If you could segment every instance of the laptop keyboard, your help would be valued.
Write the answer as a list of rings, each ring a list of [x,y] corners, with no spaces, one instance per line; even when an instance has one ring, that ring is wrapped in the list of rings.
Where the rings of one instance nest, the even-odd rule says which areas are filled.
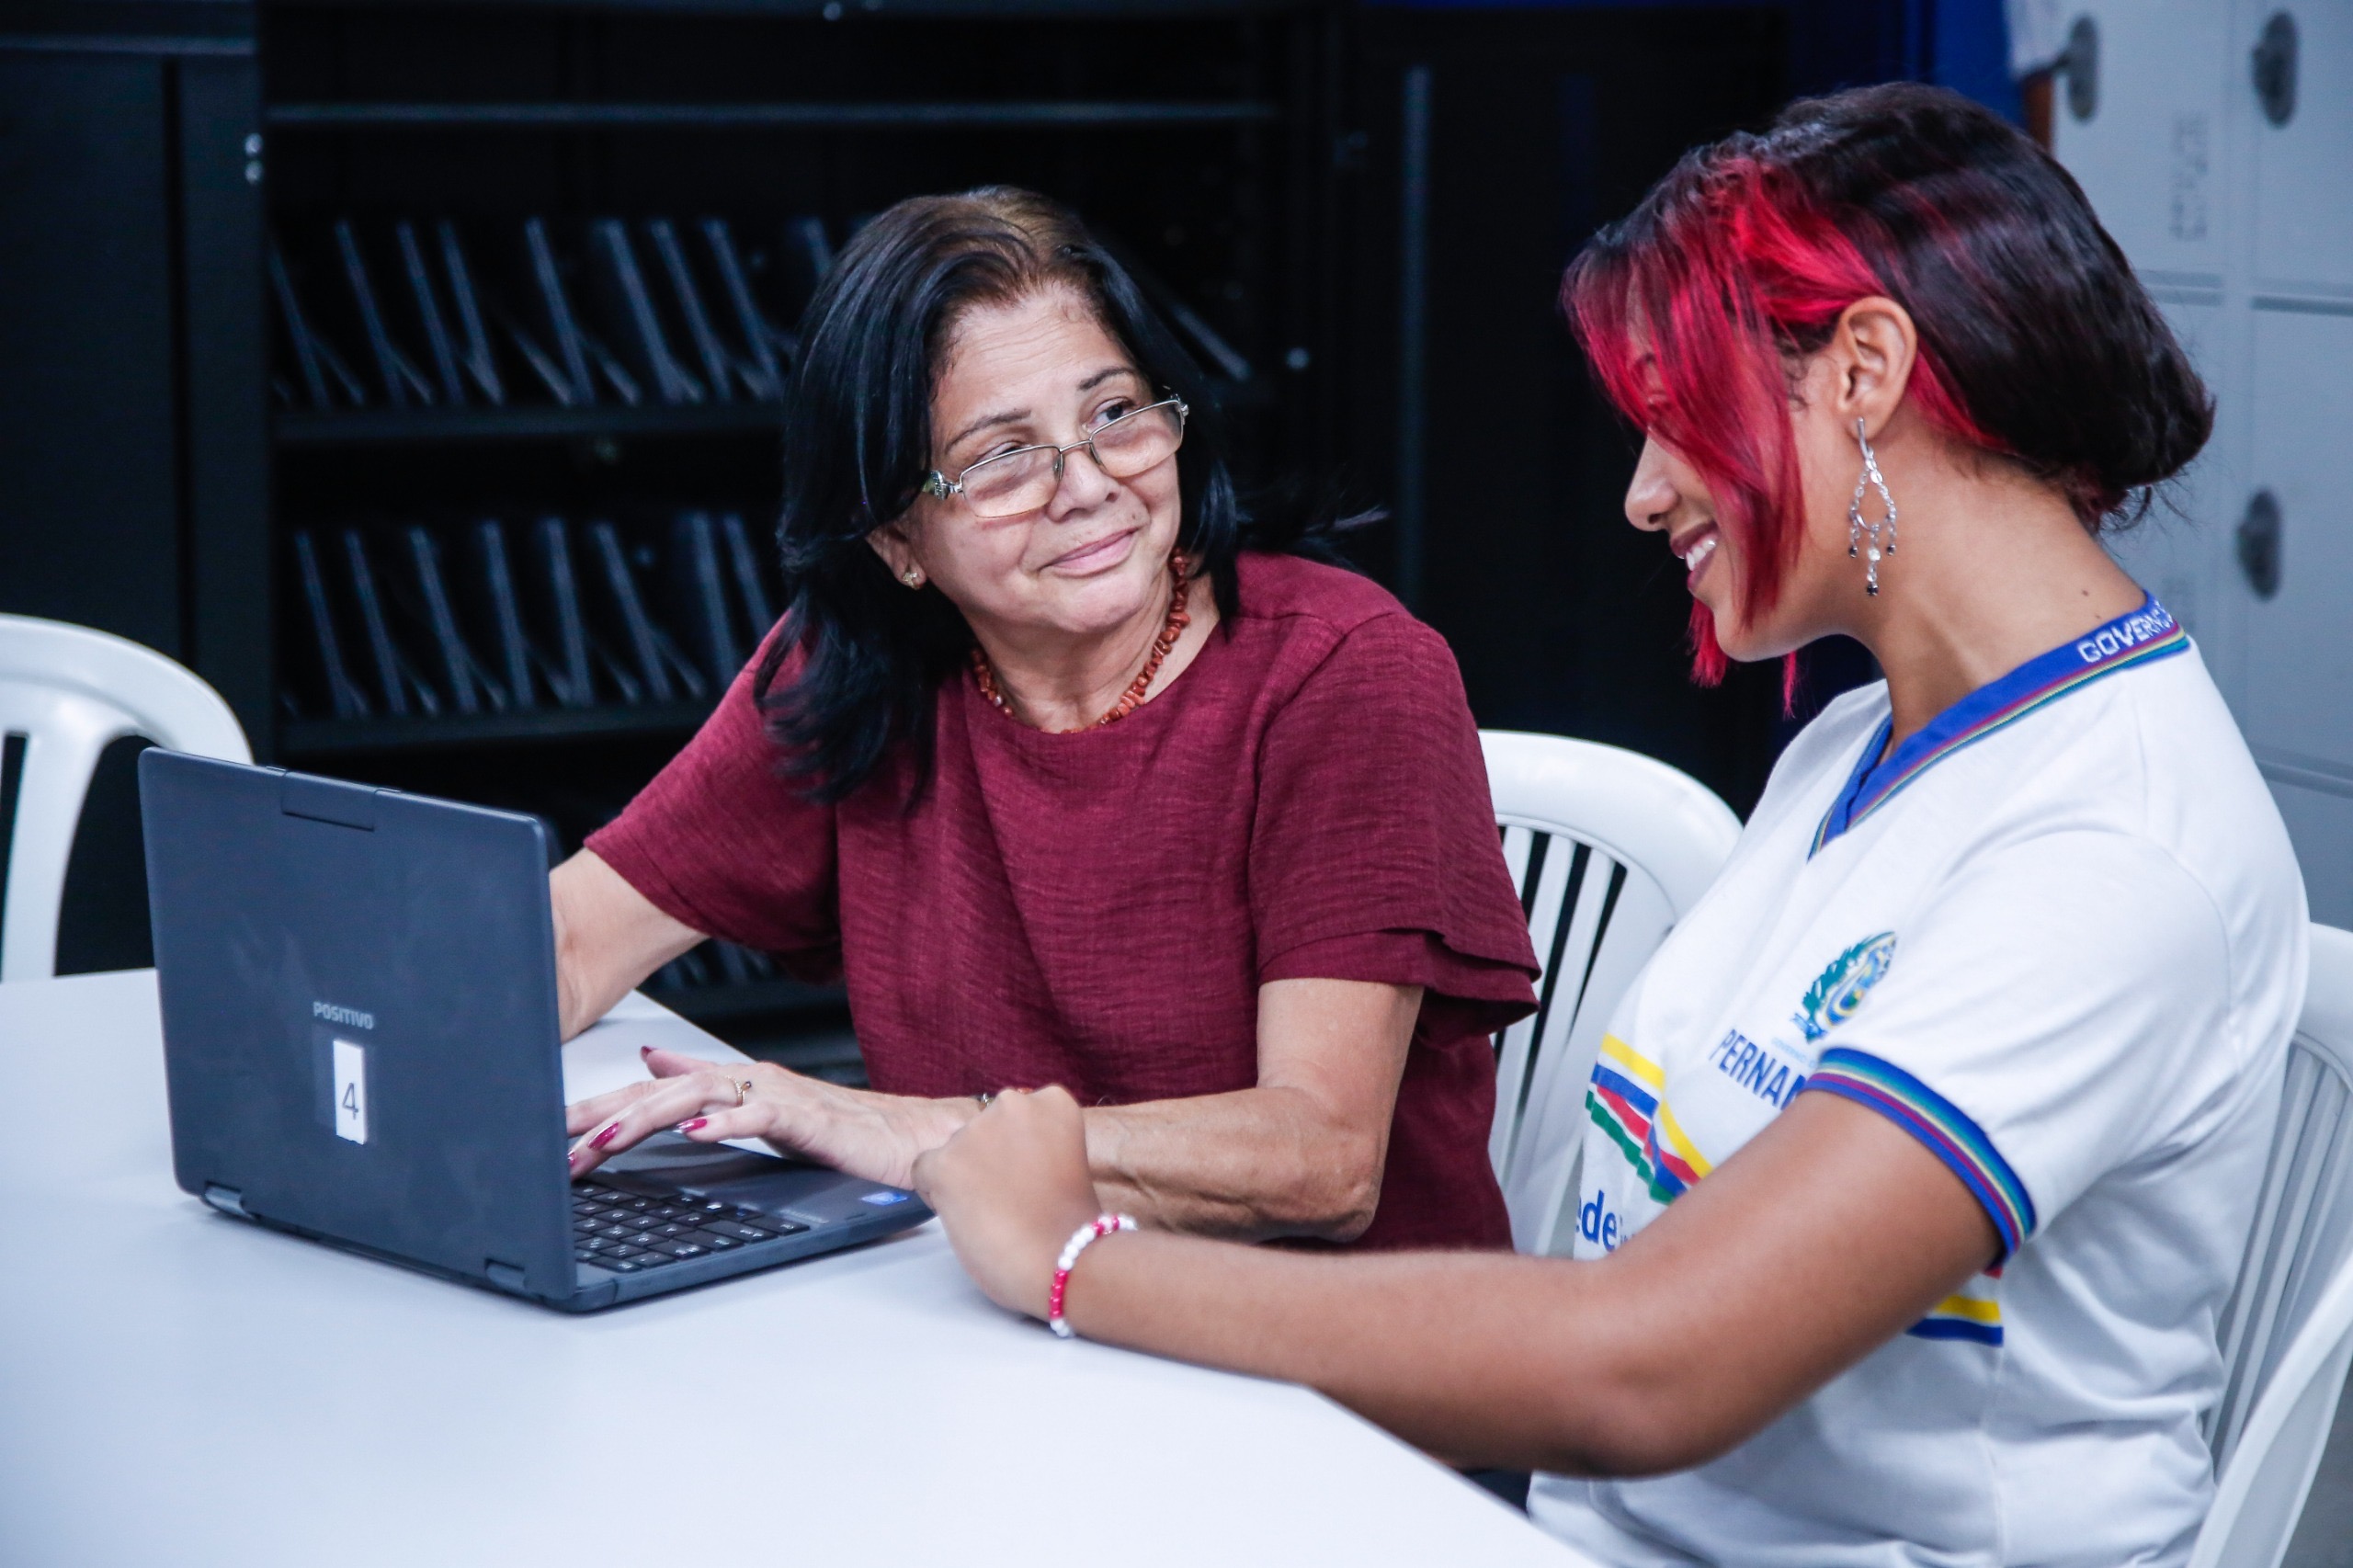
[[[588,1182],[573,1186],[574,1259],[618,1273],[631,1273],[719,1253],[807,1230],[806,1226],[758,1210],[680,1194],[649,1196]]]

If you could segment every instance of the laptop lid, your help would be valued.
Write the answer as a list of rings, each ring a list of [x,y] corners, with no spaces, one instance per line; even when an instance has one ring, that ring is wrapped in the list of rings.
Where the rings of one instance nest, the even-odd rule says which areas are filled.
[[[176,1177],[182,1188],[267,1221],[531,1296],[558,1300],[574,1293],[556,983],[544,833],[530,817],[155,749],[140,757],[142,804]]]

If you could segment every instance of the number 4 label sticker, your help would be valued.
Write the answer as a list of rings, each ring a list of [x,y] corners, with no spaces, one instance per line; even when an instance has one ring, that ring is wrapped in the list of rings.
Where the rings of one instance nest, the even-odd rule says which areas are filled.
[[[338,1137],[364,1145],[368,1141],[367,1095],[364,1046],[339,1038],[333,1042],[333,1062],[335,1085],[335,1126]]]

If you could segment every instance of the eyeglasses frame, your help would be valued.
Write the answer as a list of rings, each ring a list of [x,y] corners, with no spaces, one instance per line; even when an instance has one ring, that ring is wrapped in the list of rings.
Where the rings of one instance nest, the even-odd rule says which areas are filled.
[[[1075,442],[1062,447],[1040,442],[999,454],[966,467],[952,481],[937,468],[928,472],[918,487],[922,493],[942,500],[963,493],[965,477],[978,468],[1035,451],[1052,450],[1054,457],[1052,472],[1057,487],[1063,476],[1066,454],[1084,448],[1108,477],[1108,472],[1094,444],[1097,435],[1111,425],[1164,408],[1174,407],[1178,420],[1178,442],[1181,446],[1190,408],[1180,397],[1171,396],[1120,415]]]

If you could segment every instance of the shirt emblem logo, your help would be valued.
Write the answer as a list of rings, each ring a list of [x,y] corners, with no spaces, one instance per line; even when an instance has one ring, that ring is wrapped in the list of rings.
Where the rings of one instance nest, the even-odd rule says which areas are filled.
[[[1809,1042],[1820,1041],[1830,1028],[1853,1015],[1870,988],[1884,975],[1891,964],[1897,939],[1893,932],[1880,934],[1851,946],[1834,960],[1810,987],[1792,1020]]]

